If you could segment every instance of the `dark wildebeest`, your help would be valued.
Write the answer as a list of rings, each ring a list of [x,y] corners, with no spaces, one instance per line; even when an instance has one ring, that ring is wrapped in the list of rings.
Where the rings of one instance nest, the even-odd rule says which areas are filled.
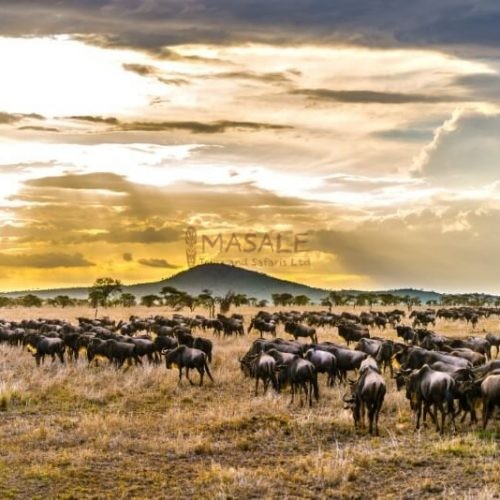
[[[412,404],[412,408],[416,414],[416,429],[420,428],[420,420],[422,409],[422,404],[424,404],[424,420],[426,411],[429,411],[436,425],[437,431],[443,433],[446,416],[447,412],[450,416],[453,428],[455,430],[455,423],[454,418],[455,412],[453,402],[456,387],[455,380],[450,374],[433,370],[426,364],[420,368],[410,373],[407,382],[406,396]],[[440,429],[437,412],[441,412],[441,427]]]
[[[186,367],[186,377],[192,386],[194,384],[189,377],[189,369],[196,369],[200,375],[200,381],[199,385],[202,386],[205,371],[213,383],[214,381],[207,362],[207,354],[199,349],[188,347],[184,345],[181,345],[172,350],[165,350],[161,352],[165,356],[166,368],[170,369],[173,364],[177,365],[179,372],[179,379],[178,383],[180,384],[182,377],[182,369]]]
[[[312,363],[315,367],[317,373],[326,373],[328,378],[327,379],[327,386],[333,386],[337,375],[337,361],[335,355],[327,351],[311,349],[308,349],[304,355],[304,357]]]
[[[110,362],[114,362],[118,368],[122,367],[126,360],[130,362],[133,358],[136,364],[143,364],[137,353],[136,347],[133,343],[118,341],[114,339],[110,339],[104,340],[95,338],[90,340],[87,347],[87,356],[89,365],[97,355],[105,356]]]
[[[481,384],[481,391],[483,406],[483,429],[485,429],[489,419],[493,413],[495,407],[500,407],[500,370],[496,370],[488,375]]]
[[[240,365],[243,372],[247,377],[255,378],[255,396],[258,396],[258,388],[259,380],[263,380],[264,394],[266,393],[270,382],[271,382],[273,387],[277,392],[278,388],[278,385],[276,377],[276,368],[277,364],[275,358],[263,351],[249,359],[244,359],[240,360]]]
[[[401,325],[397,325],[396,328],[397,336],[401,338],[407,343],[414,342],[414,340],[415,334],[413,329],[411,326]]]
[[[261,339],[263,336],[263,332],[270,333],[274,337],[276,337],[276,325],[274,321],[269,321],[269,322],[257,317],[252,319],[248,328],[248,333],[250,333],[253,328],[259,332]]]
[[[485,337],[492,347],[494,346],[496,349],[496,353],[495,357],[499,357],[498,356],[500,349],[500,334],[496,334],[488,333]]]
[[[386,392],[386,383],[376,367],[366,365],[362,371],[360,369],[360,378],[356,381],[350,381],[352,396],[348,398],[344,395],[343,400],[352,410],[354,422],[356,428],[360,425],[363,429],[365,425],[365,411],[368,410],[369,430],[372,435],[375,423],[375,434],[378,435],[378,426],[379,414],[382,407]]]
[[[285,331],[293,336],[296,341],[298,337],[309,337],[314,344],[318,342],[315,328],[300,324],[289,321],[285,323]]]
[[[319,399],[319,391],[317,379],[317,373],[313,364],[309,361],[297,356],[288,364],[278,366],[279,372],[279,389],[283,388],[290,384],[291,388],[291,394],[292,398],[290,404],[294,403],[294,396],[297,389],[301,395],[303,390],[307,399],[309,399],[309,405],[312,406],[312,399],[313,393],[317,402]],[[301,406],[303,404],[301,396]]]
[[[369,338],[370,336],[369,332],[367,327],[359,324],[343,322],[337,325],[338,329],[339,336],[345,339],[348,346],[352,342],[358,342],[362,338]]]
[[[47,337],[33,333],[29,338],[26,343],[35,349],[37,351],[33,355],[36,361],[36,365],[40,367],[40,360],[43,365],[46,354],[52,356],[52,361],[55,361],[56,354],[59,358],[61,363],[64,364],[64,359],[65,345],[63,339],[56,337]]]

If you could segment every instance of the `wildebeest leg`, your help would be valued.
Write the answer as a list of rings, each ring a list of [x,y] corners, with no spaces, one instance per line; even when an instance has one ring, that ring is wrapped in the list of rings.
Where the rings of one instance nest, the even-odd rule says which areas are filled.
[[[64,352],[60,351],[59,350],[58,355],[60,360],[63,365],[64,363]]]
[[[179,366],[179,374],[178,385],[180,385],[182,377],[182,368],[183,367]]]
[[[365,427],[365,413],[366,409],[364,401],[361,401],[360,404],[361,424],[361,428],[364,429]]]
[[[194,385],[194,384],[190,378],[189,375],[189,367],[186,367],[186,377],[188,380],[190,384],[190,385]]]
[[[422,401],[420,400],[418,400],[416,406],[416,429],[418,430],[420,427],[420,420],[422,409]]]
[[[256,376],[255,385],[255,396],[259,395],[258,394],[258,388],[259,378],[260,377]]]
[[[491,406],[487,398],[483,398],[483,430],[486,429],[490,414],[491,409],[490,406]]]
[[[292,381],[291,386],[291,400],[289,404],[293,404],[294,400],[295,385]]]
[[[376,408],[377,403],[374,403],[370,404],[368,409],[369,427],[369,433],[372,434],[373,432],[373,424]]]
[[[36,366],[39,367],[40,365],[40,356],[37,354],[35,354],[35,356]]]
[[[202,366],[197,368],[197,369],[200,375],[200,381],[199,386],[201,387],[203,385],[204,371],[204,370]]]
[[[53,363],[54,363],[56,359],[56,357],[55,353],[53,353],[51,354],[52,362]]]

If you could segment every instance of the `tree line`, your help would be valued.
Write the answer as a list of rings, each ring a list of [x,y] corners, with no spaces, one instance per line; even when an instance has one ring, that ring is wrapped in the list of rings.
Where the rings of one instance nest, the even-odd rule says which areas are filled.
[[[170,286],[163,287],[157,294],[148,294],[138,298],[130,292],[123,292],[123,285],[120,280],[107,277],[97,279],[89,290],[88,298],[76,298],[65,295],[58,295],[52,298],[44,299],[32,293],[17,297],[0,296],[0,307],[40,307],[44,305],[63,308],[74,306],[91,306],[97,311],[99,307],[132,307],[138,305],[149,307],[167,306],[176,310],[188,309],[192,311],[197,307],[207,308],[210,316],[214,316],[217,306],[221,313],[227,313],[231,307],[249,306],[262,308],[269,306],[269,301],[230,291],[223,296],[216,295],[209,289],[204,289],[199,295],[193,295]],[[322,307],[326,307],[331,311],[333,307],[352,307],[395,306],[404,305],[410,310],[414,307],[424,305],[419,297],[407,295],[398,295],[386,292],[381,293],[371,292],[330,291],[319,303]],[[443,294],[440,299],[427,301],[426,306],[500,306],[500,297],[476,293],[474,294]],[[277,306],[302,306],[313,305],[311,298],[304,294],[294,295],[290,293],[273,293],[271,297],[272,305]]]

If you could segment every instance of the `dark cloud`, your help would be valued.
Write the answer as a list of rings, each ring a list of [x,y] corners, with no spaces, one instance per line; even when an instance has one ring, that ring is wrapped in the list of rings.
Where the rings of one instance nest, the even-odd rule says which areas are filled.
[[[142,258],[137,260],[139,263],[145,266],[161,268],[174,269],[176,269],[180,266],[178,266],[171,264],[164,259],[158,258]]]
[[[91,116],[87,116],[85,115],[83,116],[71,116],[67,117],[68,119],[96,123],[101,123],[109,125],[116,125],[120,122],[117,118],[113,117]]]
[[[72,189],[81,190],[99,190],[104,189],[108,191],[119,192],[124,192],[129,189],[130,183],[121,176],[112,173],[102,172],[100,173],[84,174],[82,175],[70,174],[62,176],[46,177],[28,180],[24,182],[27,186],[36,187]]]
[[[461,102],[472,100],[461,97],[420,94],[403,93],[393,92],[382,92],[366,90],[333,90],[320,88],[318,89],[298,89],[290,92],[291,94],[305,96],[314,100],[347,103],[358,103],[367,104],[371,103],[382,104],[432,103]]]
[[[9,124],[16,123],[24,119],[44,120],[44,116],[34,113],[27,114],[13,113],[0,112],[0,124]]]
[[[164,84],[169,85],[173,85],[177,86],[186,85],[190,82],[185,78],[175,77],[177,78],[167,78],[163,76],[161,71],[157,68],[151,65],[136,64],[130,63],[126,63],[128,64],[123,64],[123,68],[128,71],[132,72],[144,77],[152,77]]]
[[[123,253],[122,257],[124,261],[129,262],[133,261],[133,257],[132,253],[128,252],[124,252],[126,253]]]
[[[70,119],[117,126],[119,131],[126,131],[159,132],[173,130],[178,130],[201,134],[208,134],[223,133],[230,129],[251,131],[266,130],[283,130],[292,129],[292,126],[277,124],[241,121],[221,120],[210,122],[186,121],[171,121],[153,122],[145,121],[123,122],[114,117],[88,116],[71,116]]]
[[[87,260],[79,253],[71,255],[69,254],[53,252],[54,253],[49,253],[33,254],[29,255],[25,254],[10,254],[0,253],[0,266],[15,267],[20,267],[43,268],[41,269],[64,267],[62,268],[83,267],[95,266],[95,264]]]
[[[258,81],[266,83],[278,84],[287,83],[291,82],[290,74],[283,72],[278,72],[260,73],[248,71],[236,71],[232,72],[225,72],[215,73],[211,75],[205,75],[205,78],[222,79],[238,79]]]
[[[50,127],[30,126],[24,126],[22,127],[18,127],[18,130],[41,131],[39,132],[49,132],[56,133],[61,131],[57,128]]]
[[[266,130],[281,130],[292,129],[293,127],[284,125],[276,124],[253,122],[223,120],[213,122],[181,121],[147,122],[135,122],[121,123],[119,128],[123,131],[146,131],[150,132],[174,130],[183,130],[193,133],[206,134],[223,133],[230,129],[253,131]]]
[[[165,57],[176,57],[164,47],[187,43],[207,43],[226,44],[241,42],[299,43],[303,42],[356,44],[368,46],[461,46],[468,45],[497,47],[500,40],[500,5],[493,0],[417,0],[410,2],[396,2],[392,0],[371,0],[360,3],[349,0],[295,0],[293,4],[283,1],[256,0],[237,2],[230,0],[134,0],[119,2],[115,0],[67,2],[51,1],[6,0],[2,2],[2,14],[0,18],[0,30],[7,35],[34,35],[76,33],[88,42],[110,47],[135,47]]]

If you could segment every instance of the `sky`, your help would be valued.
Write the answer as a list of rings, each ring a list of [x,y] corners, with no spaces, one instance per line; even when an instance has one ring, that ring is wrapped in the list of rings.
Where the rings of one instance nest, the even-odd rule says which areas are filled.
[[[500,240],[500,5],[492,0],[458,0],[398,2],[391,0],[265,0],[178,0],[6,1],[0,7],[0,290],[87,285],[100,276],[113,276],[128,284],[162,279],[187,268],[185,234],[189,225],[197,229],[198,260],[237,261],[257,271],[330,289],[345,288],[370,289],[412,287],[451,292],[480,291],[500,294],[500,268],[497,264]],[[290,244],[297,235],[307,234],[306,252],[276,253],[278,234]],[[219,236],[232,246],[201,251],[201,238]],[[261,250],[248,251],[241,245],[249,232],[259,242],[268,237]]]

